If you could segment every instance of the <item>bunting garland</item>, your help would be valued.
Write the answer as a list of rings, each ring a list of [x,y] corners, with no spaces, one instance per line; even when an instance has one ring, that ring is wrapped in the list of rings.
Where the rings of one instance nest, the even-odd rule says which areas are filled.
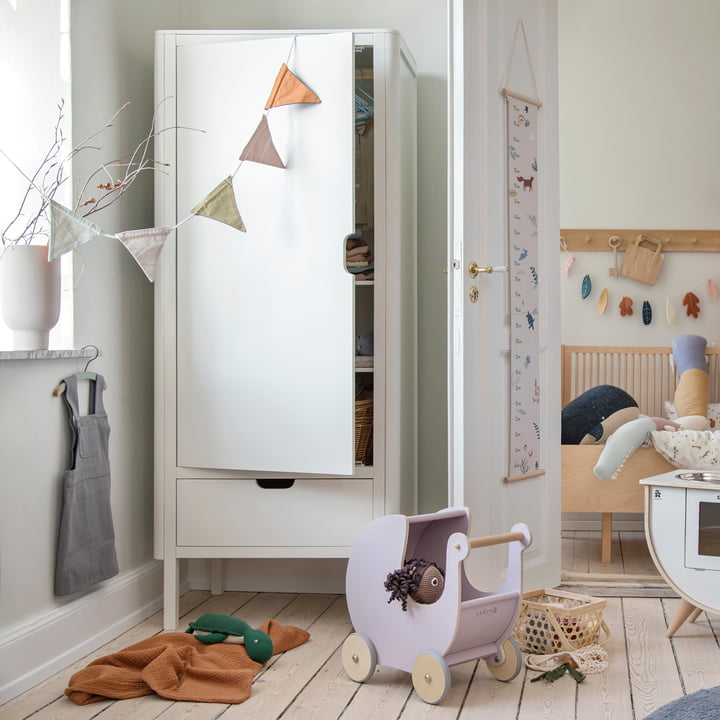
[[[285,165],[279,156],[272,139],[266,115],[263,115],[260,122],[251,138],[241,154],[239,159],[242,161],[246,160],[281,168],[285,168]]]
[[[303,83],[289,70],[287,65],[283,63],[277,76],[272,91],[265,106],[265,110],[284,105],[302,103],[320,103],[318,96]]]
[[[160,255],[169,233],[193,216],[203,216],[228,225],[242,232],[247,232],[238,208],[233,186],[233,179],[245,160],[284,169],[285,165],[274,144],[267,119],[267,113],[273,108],[293,104],[308,104],[321,102],[318,96],[282,63],[265,106],[260,122],[239,157],[240,163],[232,174],[224,179],[191,210],[189,215],[172,227],[151,228],[107,234],[98,226],[69,209],[51,200],[51,228],[48,258],[52,260],[98,236],[104,236],[119,239],[132,255],[150,282],[154,282]],[[291,51],[295,46],[294,38]]]
[[[232,183],[232,177],[229,176],[224,180],[197,205],[190,212],[195,215],[201,215],[229,225],[241,231],[247,232],[238,210]]]
[[[78,247],[99,235],[103,235],[103,229],[53,200],[50,200],[50,215],[51,225],[48,253],[48,261],[54,260],[63,254]]]
[[[119,232],[116,236],[130,252],[150,282],[154,282],[156,276],[159,257],[171,228],[164,227]]]

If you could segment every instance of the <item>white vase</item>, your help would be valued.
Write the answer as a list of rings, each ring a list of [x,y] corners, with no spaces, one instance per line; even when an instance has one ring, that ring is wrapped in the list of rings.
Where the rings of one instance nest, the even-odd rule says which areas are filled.
[[[60,259],[48,262],[48,247],[40,245],[24,245],[20,244],[4,248],[0,257],[0,306],[4,323],[12,332],[13,350],[26,350],[47,349],[49,344],[49,332],[57,324],[60,312],[61,286]]]

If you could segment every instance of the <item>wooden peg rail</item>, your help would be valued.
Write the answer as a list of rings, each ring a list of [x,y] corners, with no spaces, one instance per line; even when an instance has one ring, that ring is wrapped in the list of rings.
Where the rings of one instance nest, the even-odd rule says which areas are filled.
[[[565,241],[565,247],[569,252],[592,251],[602,251],[611,252],[612,248],[608,242],[611,236],[619,236],[621,240],[618,251],[623,252],[633,243],[639,234],[653,238],[662,242],[662,252],[720,252],[720,230],[649,230],[639,229],[631,230],[601,229],[561,229],[561,241]]]

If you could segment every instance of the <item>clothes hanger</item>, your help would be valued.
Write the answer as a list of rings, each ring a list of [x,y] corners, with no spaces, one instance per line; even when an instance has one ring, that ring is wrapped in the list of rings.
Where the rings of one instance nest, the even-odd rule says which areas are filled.
[[[355,92],[355,125],[359,126],[367,124],[374,114],[374,100],[372,96],[363,89],[358,87]]]
[[[100,351],[98,347],[94,345],[87,345],[82,348],[82,350],[93,348],[95,351],[95,355],[89,358],[82,372],[75,373],[75,375],[78,380],[89,380],[93,381],[97,380],[97,374],[88,370],[90,363],[97,359],[100,355]],[[53,391],[53,396],[58,397],[66,390],[66,383],[62,380]]]

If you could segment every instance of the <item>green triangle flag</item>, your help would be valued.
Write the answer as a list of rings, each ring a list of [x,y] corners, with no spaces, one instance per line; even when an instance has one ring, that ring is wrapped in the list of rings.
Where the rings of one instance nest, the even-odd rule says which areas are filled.
[[[51,227],[48,251],[48,260],[51,261],[85,243],[97,236],[104,234],[102,228],[91,222],[69,209],[51,199]]]
[[[198,204],[191,210],[192,214],[205,216],[231,226],[241,231],[247,232],[237,207],[232,182],[232,177],[228,176]]]

